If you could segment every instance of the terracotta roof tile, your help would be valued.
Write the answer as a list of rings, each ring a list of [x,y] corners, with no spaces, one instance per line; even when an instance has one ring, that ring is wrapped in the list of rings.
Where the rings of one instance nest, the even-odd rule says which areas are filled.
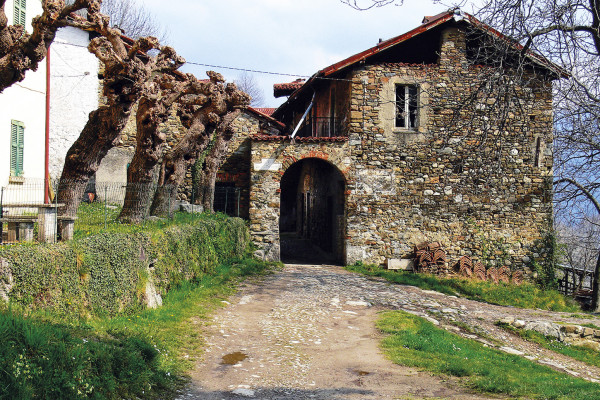
[[[271,116],[276,109],[277,108],[254,108],[255,110],[260,112],[269,116]]]
[[[284,96],[288,96],[298,89],[304,85],[305,81],[304,79],[298,79],[292,82],[284,83],[274,84],[274,95],[276,98]]]

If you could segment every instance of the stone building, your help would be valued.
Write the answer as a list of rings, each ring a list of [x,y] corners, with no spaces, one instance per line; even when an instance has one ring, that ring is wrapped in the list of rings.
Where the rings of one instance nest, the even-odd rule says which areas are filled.
[[[522,73],[506,81],[512,89],[477,95],[483,76],[493,76],[499,68],[481,56],[486,36],[520,51],[518,46],[471,16],[455,9],[432,17],[427,17],[419,27],[403,35],[391,39],[321,70],[307,80],[275,86],[275,94],[290,96],[272,115],[286,126],[285,134],[250,134],[249,218],[252,237],[258,248],[257,255],[266,259],[292,258],[308,250],[315,261],[346,263],[362,262],[382,264],[413,258],[413,246],[425,241],[441,243],[453,261],[466,254],[494,265],[527,270],[533,260],[543,257],[547,249],[540,243],[551,224],[552,130],[552,81],[564,75],[559,69],[539,55],[528,53],[525,65],[515,66]],[[486,116],[487,108],[505,112],[501,118],[491,119]],[[507,107],[497,106],[503,100]]]

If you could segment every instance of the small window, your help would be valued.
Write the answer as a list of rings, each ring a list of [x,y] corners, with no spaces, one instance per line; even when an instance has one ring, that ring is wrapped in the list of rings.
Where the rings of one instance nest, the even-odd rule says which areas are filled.
[[[23,122],[12,120],[11,123],[11,136],[10,159],[10,170],[11,176],[23,176],[23,166],[24,144],[24,126]]]
[[[14,0],[14,15],[13,17],[14,25],[20,25],[24,27],[25,27],[26,23],[26,0]]]
[[[418,122],[418,88],[414,85],[396,85],[396,106],[395,125],[397,128],[416,129]]]

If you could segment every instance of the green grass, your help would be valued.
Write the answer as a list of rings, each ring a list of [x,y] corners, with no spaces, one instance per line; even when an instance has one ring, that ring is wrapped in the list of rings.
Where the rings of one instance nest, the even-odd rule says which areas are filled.
[[[104,232],[129,233],[159,231],[172,226],[190,223],[199,219],[219,219],[228,218],[223,214],[213,214],[205,213],[201,214],[183,213],[178,212],[174,214],[172,219],[161,219],[154,221],[146,221],[141,224],[122,224],[116,220],[121,211],[121,207],[111,206],[105,208],[103,203],[95,202],[93,203],[82,203],[78,209],[74,229],[74,239],[84,238],[92,235]]]
[[[530,330],[521,330],[507,324],[499,323],[497,325],[504,329],[514,333],[526,340],[536,343],[545,348],[567,356],[593,366],[600,367],[600,356],[597,351],[588,348],[570,345],[559,341],[553,338],[546,337],[538,332]]]
[[[203,344],[200,332],[210,313],[235,289],[235,285],[241,278],[269,273],[275,265],[248,259],[242,259],[218,267],[214,274],[206,274],[194,282],[187,282],[168,292],[161,308],[110,318],[95,318],[83,321],[65,320],[49,313],[35,312],[26,317],[9,310],[0,311],[0,398],[15,399],[152,399],[169,397],[185,380],[185,374],[192,367],[194,359],[200,354]]]
[[[388,335],[382,342],[382,347],[390,359],[395,363],[424,369],[436,373],[460,377],[461,381],[473,389],[482,392],[501,394],[532,399],[585,400],[598,398],[600,391],[600,385],[559,373],[521,357],[504,353],[484,346],[478,342],[466,339],[437,327],[423,319],[401,311],[382,313],[377,325],[382,332]]]
[[[581,312],[580,307],[573,300],[562,295],[558,291],[550,290],[544,290],[530,283],[526,283],[519,286],[501,283],[497,284],[485,281],[479,281],[457,278],[444,278],[426,274],[419,274],[402,271],[398,272],[384,269],[376,266],[371,266],[359,263],[346,267],[348,270],[370,276],[375,276],[383,278],[390,282],[418,287],[422,289],[435,291],[451,295],[459,295],[470,299],[499,305],[523,308],[539,309],[555,311],[576,312]]]

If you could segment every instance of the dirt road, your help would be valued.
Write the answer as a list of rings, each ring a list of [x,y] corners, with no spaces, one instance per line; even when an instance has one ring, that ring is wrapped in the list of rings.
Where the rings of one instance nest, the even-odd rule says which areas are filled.
[[[287,265],[284,269],[260,281],[245,284],[229,304],[215,315],[214,324],[206,334],[208,345],[207,351],[193,372],[191,386],[178,399],[240,399],[247,398],[270,399],[407,399],[433,398],[454,399],[480,399],[489,397],[471,393],[468,389],[415,369],[396,365],[385,358],[378,347],[380,336],[374,325],[378,311],[391,308],[420,309],[432,302],[420,289],[390,284],[347,272],[340,267]]]

